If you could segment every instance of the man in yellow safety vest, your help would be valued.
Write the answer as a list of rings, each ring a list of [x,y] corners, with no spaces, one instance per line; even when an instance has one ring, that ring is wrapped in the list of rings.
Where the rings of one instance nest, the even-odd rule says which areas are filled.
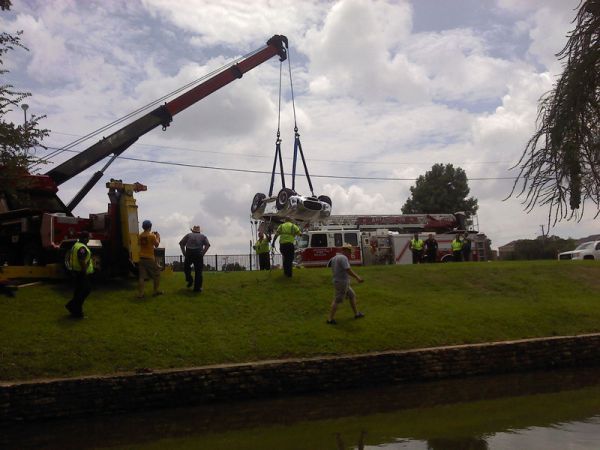
[[[457,233],[455,238],[451,243],[451,247],[453,255],[453,258],[454,262],[462,262],[462,253],[463,243],[461,239],[461,234]]]
[[[258,256],[259,262],[259,266],[260,270],[270,270],[270,244],[269,239],[265,236],[263,232],[258,232],[258,239],[253,247],[256,252]]]
[[[422,262],[424,245],[424,241],[419,238],[419,233],[414,233],[414,237],[410,242],[410,248],[412,252],[412,264],[418,264]]]
[[[78,241],[74,244],[70,252],[69,262],[73,277],[74,283],[73,299],[64,306],[69,312],[72,317],[77,318],[83,318],[84,316],[82,307],[85,300],[91,291],[90,275],[94,272],[93,261],[91,256],[91,252],[87,245],[89,241],[89,233],[85,231],[80,232]]]
[[[280,250],[283,260],[283,268],[285,276],[292,277],[292,270],[295,247],[294,245],[295,241],[295,237],[300,235],[301,231],[299,227],[288,219],[277,228],[272,244],[273,246],[278,236],[280,240]]]

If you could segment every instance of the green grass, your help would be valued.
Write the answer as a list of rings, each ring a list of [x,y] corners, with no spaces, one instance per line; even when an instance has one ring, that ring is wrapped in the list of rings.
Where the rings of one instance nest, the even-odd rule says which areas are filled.
[[[592,262],[545,262],[468,263],[412,266],[371,266],[356,269],[365,279],[365,284],[355,285],[360,309],[366,313],[366,319],[354,320],[347,302],[337,311],[338,326],[325,325],[333,290],[328,269],[296,269],[292,279],[283,278],[281,271],[267,272],[205,273],[204,292],[198,296],[187,290],[181,273],[167,274],[161,279],[165,296],[137,300],[134,280],[97,284],[85,304],[86,320],[69,319],[63,306],[71,295],[69,285],[43,285],[20,289],[16,298],[0,297],[0,380],[21,380],[38,378],[111,373],[145,368],[160,369],[282,358],[355,353],[560,335],[600,332],[600,264]]]

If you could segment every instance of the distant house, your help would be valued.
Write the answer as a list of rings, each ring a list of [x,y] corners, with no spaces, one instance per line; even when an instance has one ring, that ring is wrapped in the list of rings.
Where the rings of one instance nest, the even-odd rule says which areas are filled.
[[[592,235],[587,237],[578,239],[569,238],[565,239],[555,236],[539,236],[535,239],[521,239],[512,241],[498,248],[498,255],[500,260],[523,259],[554,259],[559,252],[571,250],[581,243],[596,240],[600,240],[600,235]]]
[[[510,259],[510,256],[514,253],[515,249],[515,246],[518,241],[516,240],[509,242],[509,243],[502,246],[498,247],[498,259]]]
[[[577,245],[581,244],[582,243],[592,241],[596,241],[600,240],[600,234],[595,234],[597,235],[591,235],[587,237],[579,239],[576,240]]]

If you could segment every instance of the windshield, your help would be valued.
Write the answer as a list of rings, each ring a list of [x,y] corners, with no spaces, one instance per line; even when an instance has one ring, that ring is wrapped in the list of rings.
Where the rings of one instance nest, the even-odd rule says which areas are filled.
[[[593,249],[593,242],[585,242],[587,243],[583,243],[578,246],[577,246],[575,250]]]
[[[297,247],[300,248],[307,248],[308,246],[309,240],[309,236],[308,234],[304,234],[297,238]]]

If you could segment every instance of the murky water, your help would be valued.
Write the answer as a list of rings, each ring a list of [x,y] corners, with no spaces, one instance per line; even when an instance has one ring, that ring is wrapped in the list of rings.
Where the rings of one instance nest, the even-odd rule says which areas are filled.
[[[90,419],[51,422],[33,425],[13,425],[0,429],[0,447],[14,449],[238,449],[243,450],[286,449],[438,449],[442,450],[527,449],[600,449],[600,369],[584,369],[576,371],[562,371],[413,384],[377,389],[347,391],[321,395],[167,410]]]

